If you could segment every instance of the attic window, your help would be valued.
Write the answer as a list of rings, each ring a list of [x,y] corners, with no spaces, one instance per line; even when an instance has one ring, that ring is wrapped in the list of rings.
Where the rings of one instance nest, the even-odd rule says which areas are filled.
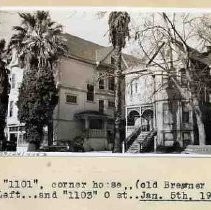
[[[112,55],[111,57],[111,64],[114,65],[115,65],[115,59]]]
[[[99,81],[99,89],[104,89],[104,81],[105,80],[101,79]]]

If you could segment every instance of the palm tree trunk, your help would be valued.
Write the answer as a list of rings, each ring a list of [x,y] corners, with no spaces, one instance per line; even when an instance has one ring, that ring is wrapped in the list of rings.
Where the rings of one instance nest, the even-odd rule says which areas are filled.
[[[121,104],[122,106],[122,101],[121,86],[122,80],[121,75],[122,77],[121,66],[121,47],[117,46],[116,46],[114,51],[116,59],[115,72],[114,71],[115,79],[115,127],[114,152],[117,153],[121,152],[121,146],[120,129],[121,117],[122,113],[122,109]]]

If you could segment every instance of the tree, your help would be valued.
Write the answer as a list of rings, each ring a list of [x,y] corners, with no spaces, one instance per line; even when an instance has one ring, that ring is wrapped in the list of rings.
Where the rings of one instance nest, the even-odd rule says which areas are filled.
[[[10,49],[15,48],[17,52],[19,64],[24,70],[23,82],[20,88],[20,92],[18,102],[17,104],[19,109],[18,116],[20,122],[25,123],[27,141],[29,141],[29,149],[39,148],[42,139],[44,126],[48,126],[48,144],[51,145],[53,138],[53,111],[58,101],[57,91],[54,79],[55,67],[60,58],[66,54],[67,48],[64,42],[65,41],[62,35],[62,26],[57,24],[51,20],[49,13],[45,11],[37,11],[34,13],[20,13],[19,15],[21,19],[21,26],[14,26],[15,33],[12,37],[9,46]]]
[[[193,44],[193,37],[196,41],[196,35],[194,27],[191,24],[194,19],[195,18],[189,19],[187,14],[180,17],[182,23],[180,24],[176,23],[176,15],[172,13],[172,21],[168,14],[163,13],[158,15],[160,21],[156,23],[155,16],[153,15],[151,20],[146,21],[142,30],[136,33],[136,37],[139,41],[140,46],[146,57],[149,60],[148,65],[152,63],[166,73],[174,88],[176,88],[183,98],[189,101],[196,118],[199,137],[199,144],[202,145],[206,144],[206,133],[203,118],[203,106],[205,102],[203,97],[206,90],[210,89],[210,85],[209,62],[204,62],[205,55],[199,52],[196,48],[189,46],[189,38]],[[178,68],[181,68],[181,62],[185,71],[185,75],[183,75],[187,82],[185,89],[179,81],[177,72]],[[143,43],[147,40],[148,46],[152,46],[154,49],[147,50]],[[154,59],[159,53],[159,59]],[[154,50],[154,56],[150,56]],[[189,33],[188,31],[184,29],[189,29]]]
[[[10,88],[8,76],[9,72],[7,68],[6,67],[6,53],[5,44],[5,40],[0,40],[0,140],[2,144],[3,145],[5,145],[6,138],[5,137],[4,131],[6,123],[7,110],[8,106],[8,95]],[[3,146],[3,150],[5,149],[4,146]]]
[[[119,12],[115,11],[110,13],[108,22],[109,26],[109,33],[110,41],[112,44],[114,48],[115,66],[114,74],[115,78],[115,137],[114,152],[121,152],[121,147],[120,130],[120,126],[122,111],[122,104],[121,100],[122,96],[121,90],[122,84],[122,69],[121,65],[122,59],[122,50],[125,46],[126,42],[126,38],[129,38],[129,28],[128,26],[130,21],[130,17],[128,13],[126,12]]]

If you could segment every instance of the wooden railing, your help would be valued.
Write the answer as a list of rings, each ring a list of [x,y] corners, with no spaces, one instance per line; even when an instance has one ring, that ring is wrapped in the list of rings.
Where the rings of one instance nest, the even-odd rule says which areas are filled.
[[[107,136],[106,130],[98,129],[89,129],[88,132],[88,137],[91,138],[106,138]]]
[[[157,134],[157,131],[153,129],[147,134],[147,135],[141,143],[140,146],[140,152],[148,152],[153,151],[154,147],[154,136],[158,135]]]
[[[142,130],[142,127],[140,126],[138,127],[133,127],[133,131],[131,131],[131,132],[127,138],[125,140],[125,151],[127,151],[130,147],[140,134]]]

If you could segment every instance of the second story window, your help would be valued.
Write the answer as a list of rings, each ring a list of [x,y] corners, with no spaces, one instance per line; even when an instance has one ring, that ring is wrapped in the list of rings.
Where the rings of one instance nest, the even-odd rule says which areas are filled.
[[[138,90],[138,84],[139,83],[135,82],[135,91],[137,94]]]
[[[172,104],[170,103],[164,103],[163,106],[163,123],[166,124],[173,124],[173,119],[172,110],[173,112],[172,108]]]
[[[15,79],[16,79],[15,76],[17,75],[13,74],[11,76],[11,89],[14,89],[15,87],[16,82]]]
[[[187,103],[182,103],[182,122],[185,123],[189,123],[190,121],[190,115],[189,108]]]
[[[114,82],[114,77],[112,77],[108,79],[108,89],[112,91],[114,91],[114,85],[115,87]]]
[[[99,111],[100,113],[104,113],[104,100],[99,100]]]
[[[99,89],[104,89],[104,81],[105,80],[101,79],[99,81]]]
[[[87,85],[87,101],[92,101],[93,103],[94,99],[94,85],[88,84]]]
[[[186,71],[183,67],[180,71],[181,79],[181,85],[183,86],[187,86],[187,80],[186,75]]]
[[[111,101],[108,101],[108,108],[114,108],[115,106],[115,102]]]
[[[10,101],[9,106],[9,117],[12,117],[13,116],[14,102],[12,101]]]

